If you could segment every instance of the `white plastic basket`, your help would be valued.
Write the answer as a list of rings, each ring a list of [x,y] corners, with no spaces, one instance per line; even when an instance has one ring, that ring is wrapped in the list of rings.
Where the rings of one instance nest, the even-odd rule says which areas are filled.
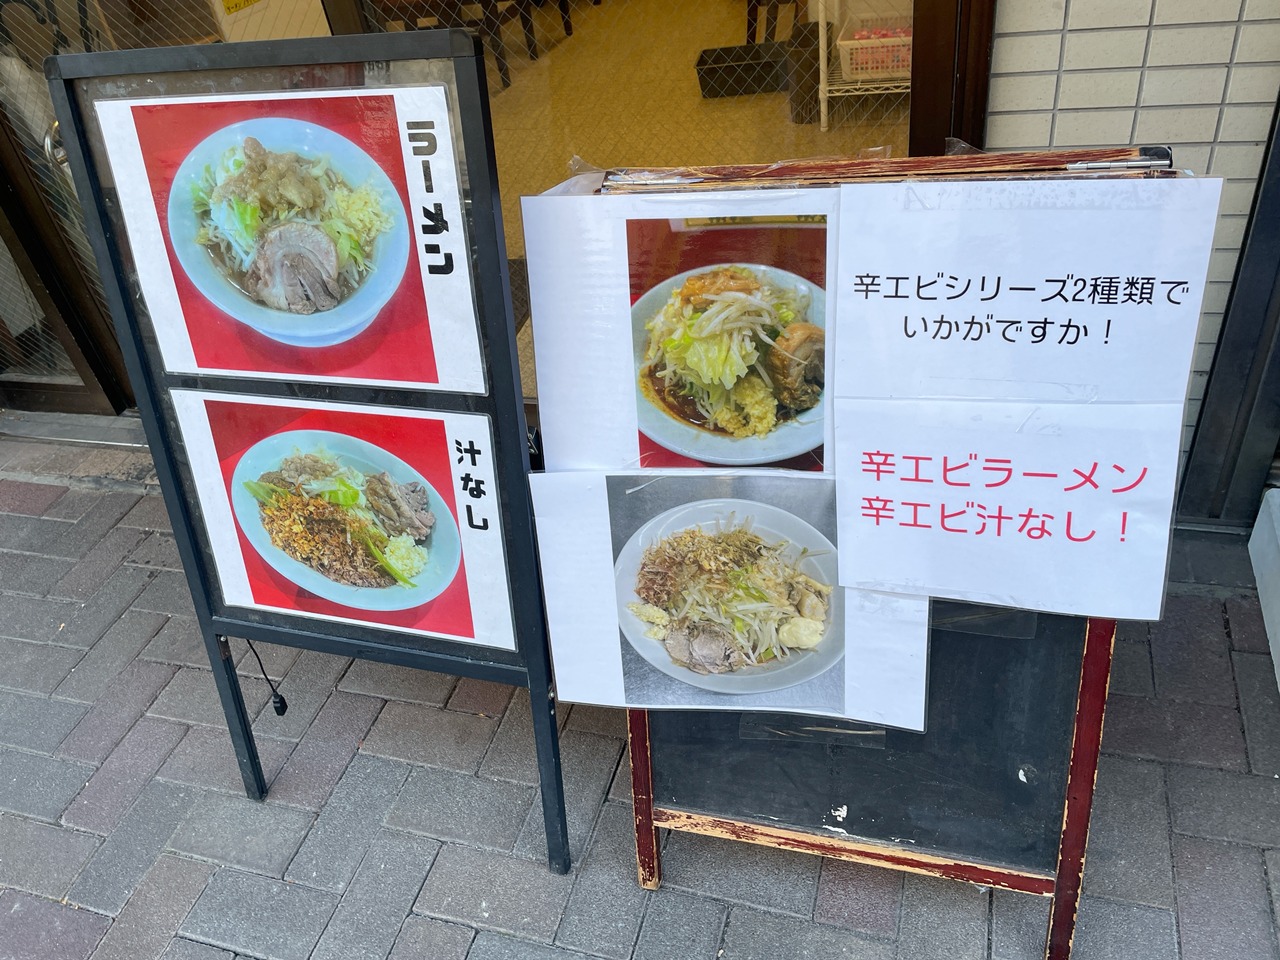
[[[878,81],[909,78],[911,73],[912,20],[908,17],[891,17],[887,18],[861,18],[848,23],[837,40],[842,78],[847,81]]]

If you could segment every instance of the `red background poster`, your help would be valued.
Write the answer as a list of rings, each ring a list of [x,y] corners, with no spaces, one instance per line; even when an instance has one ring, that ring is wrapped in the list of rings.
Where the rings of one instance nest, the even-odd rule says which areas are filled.
[[[204,402],[228,498],[233,471],[244,453],[257,442],[275,434],[293,430],[321,430],[340,433],[366,441],[401,459],[421,475],[438,493],[445,504],[431,503],[432,511],[445,510],[456,525],[457,513],[447,436],[442,420],[212,400]],[[237,520],[237,534],[254,600],[265,606],[474,639],[465,555],[451,584],[433,600],[408,610],[387,612],[356,609],[323,599],[297,586],[266,564],[245,536]]]
[[[631,300],[633,304],[653,287],[671,277],[696,268],[728,263],[759,264],[777,267],[798,275],[822,289],[826,286],[826,259],[827,228],[821,224],[798,226],[765,224],[741,227],[712,226],[673,231],[668,219],[627,221],[627,241]],[[640,462],[641,467],[695,467],[714,466],[672,452],[639,432]],[[821,471],[823,462],[823,447],[769,466]]]
[[[175,255],[168,229],[168,203],[174,178],[185,157],[208,136],[229,125],[254,118],[287,118],[317,124],[346,138],[368,154],[389,177],[401,204],[407,209],[408,193],[398,133],[394,99],[388,95],[270,99],[133,106],[132,113],[174,280],[197,363],[201,368],[426,383],[439,382],[418,261],[412,249],[400,285],[369,327],[348,341],[328,347],[297,347],[278,342],[229,317],[210,302],[192,284]]]

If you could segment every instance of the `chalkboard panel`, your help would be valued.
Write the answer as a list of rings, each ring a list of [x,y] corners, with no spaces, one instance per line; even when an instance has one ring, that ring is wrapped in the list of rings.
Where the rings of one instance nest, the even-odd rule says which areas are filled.
[[[996,620],[985,634],[953,629],[955,610],[935,609],[931,627],[930,686],[926,733],[887,730],[878,738],[864,725],[810,718],[806,728],[780,715],[775,726],[743,713],[651,711],[648,718],[655,807],[814,833],[830,839],[849,838],[1052,877],[1056,868],[1087,620],[1041,614],[1029,621],[1034,630],[1003,629],[1009,624]],[[961,629],[971,631],[982,621],[971,617]]]

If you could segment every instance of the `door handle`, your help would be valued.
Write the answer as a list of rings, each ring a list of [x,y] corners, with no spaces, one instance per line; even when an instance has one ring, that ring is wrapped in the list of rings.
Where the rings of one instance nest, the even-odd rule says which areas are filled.
[[[43,149],[45,157],[51,165],[59,166],[65,166],[67,162],[66,150],[60,145],[59,122],[55,119],[46,130],[43,140]]]

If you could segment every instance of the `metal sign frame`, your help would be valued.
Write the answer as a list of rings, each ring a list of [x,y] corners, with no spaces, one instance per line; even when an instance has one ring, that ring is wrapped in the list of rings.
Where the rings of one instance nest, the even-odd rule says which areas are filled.
[[[569,854],[556,718],[528,486],[529,454],[508,279],[481,42],[462,30],[448,30],[56,56],[45,63],[77,191],[87,211],[87,232],[103,274],[107,302],[117,329],[180,552],[248,796],[261,800],[267,789],[227,638],[233,636],[527,687],[530,692],[550,868],[557,873],[568,872]],[[93,143],[93,104],[122,96],[130,75],[146,83],[161,75],[198,76],[206,92],[273,93],[287,85],[254,88],[245,71],[276,69],[289,83],[323,94],[335,84],[376,94],[382,88],[414,86],[412,82],[380,82],[376,75],[403,61],[447,61],[451,63],[458,135],[456,153],[465,162],[466,182],[459,176],[487,393],[446,392],[427,388],[338,383],[173,372],[164,366],[140,292],[130,286],[130,239],[101,145]],[[488,417],[492,439],[515,648],[511,651],[440,637],[397,633],[394,627],[333,622],[227,603],[215,567],[208,526],[194,490],[193,468],[172,401],[173,390],[196,390],[232,399],[250,397],[341,405],[351,404]]]

